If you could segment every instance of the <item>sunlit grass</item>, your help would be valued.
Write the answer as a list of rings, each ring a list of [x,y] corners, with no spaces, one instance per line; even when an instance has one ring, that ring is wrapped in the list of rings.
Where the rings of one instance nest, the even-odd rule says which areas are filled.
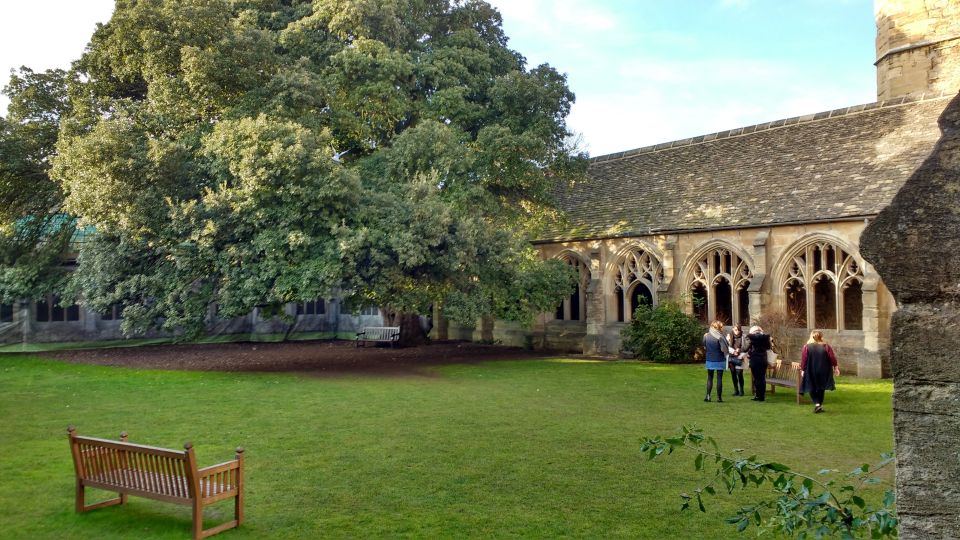
[[[679,493],[695,488],[702,477],[692,469],[692,455],[649,463],[638,451],[643,436],[673,433],[680,425],[697,423],[726,448],[741,448],[810,473],[828,467],[847,471],[892,449],[890,382],[842,380],[837,392],[827,393],[826,414],[812,415],[810,405],[796,406],[789,392],[779,391],[764,404],[730,396],[724,404],[702,402],[704,374],[701,366],[667,366],[633,362],[600,362],[571,359],[508,361],[426,368],[422,377],[318,377],[294,374],[169,372],[86,366],[0,355],[0,506],[17,511],[0,513],[0,529],[4,538],[188,538],[189,509],[134,497],[128,506],[74,514],[72,472],[65,427],[76,423],[81,434],[114,438],[124,429],[132,441],[177,449],[192,439],[202,465],[224,461],[238,444],[247,447],[247,524],[218,538],[529,537],[729,538],[735,534],[722,520],[754,493],[711,501],[707,513],[679,513]],[[209,522],[225,518],[228,511],[213,509]]]

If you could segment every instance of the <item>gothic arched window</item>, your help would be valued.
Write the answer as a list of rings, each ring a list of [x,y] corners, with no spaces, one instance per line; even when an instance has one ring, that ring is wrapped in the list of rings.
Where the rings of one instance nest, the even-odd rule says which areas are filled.
[[[664,278],[662,264],[656,256],[640,247],[636,247],[622,257],[618,263],[616,270],[614,292],[617,299],[618,322],[630,322],[633,313],[639,305],[645,303],[651,305],[657,305],[657,291]]]
[[[694,313],[701,321],[719,320],[727,324],[749,324],[750,319],[748,290],[753,274],[747,263],[736,254],[725,248],[719,247],[707,251],[695,264],[689,290],[694,304]]]
[[[863,326],[863,301],[862,294],[863,273],[854,256],[830,241],[817,241],[800,248],[791,255],[790,264],[781,288],[785,295],[787,315],[796,320],[798,325],[812,328],[861,330]]]
[[[557,320],[578,321],[585,321],[587,305],[586,302],[586,290],[590,277],[590,273],[589,269],[578,257],[571,255],[566,255],[561,258],[565,263],[574,267],[578,276],[578,280],[574,292],[568,297],[563,300],[556,310],[555,316]]]

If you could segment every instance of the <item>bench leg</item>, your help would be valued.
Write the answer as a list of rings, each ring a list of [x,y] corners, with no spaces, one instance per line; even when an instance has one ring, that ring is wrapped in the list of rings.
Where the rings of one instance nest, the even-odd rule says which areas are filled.
[[[202,525],[203,521],[202,506],[197,502],[194,503],[193,512],[193,530],[194,540],[198,540],[212,536],[229,529],[238,527],[243,522],[242,497],[242,493],[235,497],[235,519],[207,529],[203,529]]]
[[[203,509],[201,501],[200,502],[199,498],[194,500],[192,510],[192,522],[193,536],[194,540],[200,540],[204,538],[203,523]]]
[[[80,513],[110,506],[125,504],[127,501],[127,495],[125,494],[118,493],[118,497],[90,505],[86,505],[85,500],[85,487],[79,480],[76,485],[76,495],[75,512]]]
[[[75,511],[78,513],[85,511],[85,486],[77,479],[76,486],[76,494]]]
[[[244,519],[243,510],[243,498],[242,492],[237,495],[235,499],[235,520],[238,526],[242,524]]]

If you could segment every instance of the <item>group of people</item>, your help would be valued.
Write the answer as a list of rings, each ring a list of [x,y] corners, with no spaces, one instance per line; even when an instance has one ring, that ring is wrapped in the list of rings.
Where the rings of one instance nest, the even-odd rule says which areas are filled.
[[[745,362],[752,375],[752,401],[765,401],[766,385],[766,373],[768,366],[768,352],[773,348],[773,339],[758,325],[753,325],[745,336],[740,325],[734,325],[728,335],[723,334],[724,324],[720,321],[714,321],[703,338],[706,359],[707,381],[705,401],[710,402],[716,378],[716,402],[723,402],[723,371],[730,369],[734,388],[733,396],[745,396],[744,373]],[[814,413],[822,413],[825,390],[835,390],[834,376],[840,375],[836,353],[824,340],[822,332],[815,329],[801,351],[801,365],[802,379],[800,393],[809,393],[814,405]]]

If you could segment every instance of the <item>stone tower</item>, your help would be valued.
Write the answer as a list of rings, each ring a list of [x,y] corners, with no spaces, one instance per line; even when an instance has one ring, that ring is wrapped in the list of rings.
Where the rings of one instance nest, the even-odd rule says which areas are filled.
[[[878,101],[902,96],[936,92],[960,92],[960,0],[875,0],[875,14],[877,26],[876,51]]]

